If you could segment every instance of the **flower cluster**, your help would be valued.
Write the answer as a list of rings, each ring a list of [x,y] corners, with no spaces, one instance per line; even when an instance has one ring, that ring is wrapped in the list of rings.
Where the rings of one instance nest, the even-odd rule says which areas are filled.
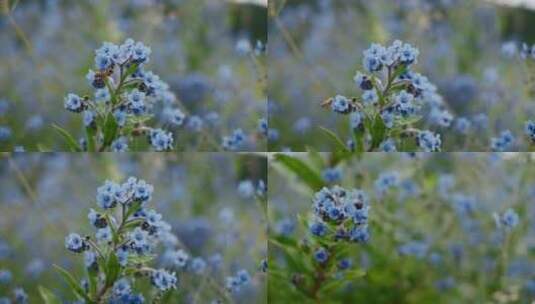
[[[514,143],[515,139],[513,135],[510,130],[506,130],[502,132],[501,132],[499,136],[491,139],[491,150],[499,152],[508,151],[510,150]]]
[[[504,57],[511,59],[517,57],[515,56],[520,56],[521,59],[535,59],[535,44],[531,46],[524,42],[519,45],[517,41],[507,41],[502,44],[501,48],[501,52]]]
[[[328,235],[330,231],[335,231],[332,236],[334,240],[346,240],[361,243],[366,243],[369,239],[368,225],[369,201],[368,196],[362,190],[347,190],[339,186],[335,186],[331,188],[324,188],[315,194],[313,201],[313,208],[315,216],[315,221],[310,225],[309,229],[312,234],[318,237],[324,237]]]
[[[513,209],[509,208],[503,214],[499,214],[495,213],[494,216],[496,224],[496,226],[500,229],[502,228],[508,231],[512,229],[519,224],[519,217],[518,215]]]
[[[107,181],[97,189],[96,202],[101,211],[90,209],[88,219],[90,223],[96,230],[94,238],[90,236],[83,237],[75,233],[70,233],[65,239],[65,247],[70,251],[78,254],[84,252],[84,263],[90,275],[94,273],[91,288],[85,289],[86,294],[82,295],[83,298],[98,301],[106,297],[110,297],[110,303],[143,303],[143,295],[135,295],[130,284],[129,275],[136,274],[149,276],[154,287],[163,292],[176,287],[177,283],[176,275],[163,269],[152,269],[145,264],[152,259],[154,250],[157,244],[174,237],[170,231],[170,225],[162,220],[162,215],[147,206],[152,197],[153,186],[134,177],[129,177],[126,182],[119,184],[111,181]],[[106,273],[106,281],[94,279],[99,277],[97,273]],[[110,279],[110,268],[115,268],[114,277]],[[116,212],[122,216],[114,217],[117,208],[121,210]]]
[[[226,288],[231,292],[238,292],[244,286],[245,286],[250,283],[251,279],[251,278],[247,270],[243,269],[241,269],[234,275],[236,276],[230,276],[226,278]]]
[[[157,151],[171,150],[173,146],[173,138],[172,133],[144,125],[154,114],[154,106],[160,101],[163,105],[163,116],[170,125],[178,127],[183,125],[186,115],[175,105],[176,97],[169,89],[168,83],[163,82],[154,72],[144,70],[144,65],[149,62],[151,49],[142,43],[128,38],[123,44],[118,45],[105,41],[102,46],[95,51],[95,69],[88,72],[86,78],[95,90],[94,99],[87,96],[81,97],[70,92],[64,99],[64,106],[66,110],[76,113],[83,113],[83,121],[88,136],[81,141],[81,150],[116,151],[127,151],[129,140],[136,136],[146,134],[150,145]]]
[[[437,93],[437,89],[426,77],[411,70],[411,65],[416,64],[420,52],[409,44],[396,40],[389,48],[378,44],[372,44],[370,48],[364,51],[363,66],[368,75],[358,71],[354,78],[355,84],[362,92],[360,97],[347,98],[341,95],[337,95],[323,103],[324,107],[329,105],[332,111],[341,114],[351,114],[351,126],[354,131],[363,129],[378,138],[372,138],[372,144],[368,150],[374,150],[378,148],[384,151],[396,151],[396,141],[389,137],[403,134],[416,136],[418,146],[425,151],[439,151],[441,145],[440,136],[429,131],[421,131],[407,128],[423,116],[423,108],[429,108],[429,122],[440,127],[449,127],[453,121],[453,117],[446,109],[444,101]],[[386,130],[382,135],[377,135],[374,129],[383,128],[376,123],[379,119]]]
[[[5,292],[0,298],[0,304],[12,304],[10,303],[19,304],[25,304],[29,303],[29,299],[28,295],[23,288],[19,287],[13,288],[11,293],[12,297],[8,298],[8,297],[3,295],[7,295],[7,287],[2,287]],[[6,269],[0,269],[0,286],[6,286],[10,284],[13,280],[13,276],[12,272]]]
[[[226,150],[231,151],[235,151],[239,150],[245,139],[245,135],[243,131],[240,129],[235,129],[230,136],[224,136],[222,142],[222,147]]]

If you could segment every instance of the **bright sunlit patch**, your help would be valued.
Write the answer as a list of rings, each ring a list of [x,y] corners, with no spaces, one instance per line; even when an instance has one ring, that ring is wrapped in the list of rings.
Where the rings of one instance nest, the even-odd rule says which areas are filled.
[[[254,4],[268,7],[267,6],[268,1],[266,0],[231,0],[231,2],[242,3],[247,4]]]
[[[494,3],[506,5],[513,6],[525,7],[531,9],[535,9],[535,0],[489,0],[492,2],[496,2]]]

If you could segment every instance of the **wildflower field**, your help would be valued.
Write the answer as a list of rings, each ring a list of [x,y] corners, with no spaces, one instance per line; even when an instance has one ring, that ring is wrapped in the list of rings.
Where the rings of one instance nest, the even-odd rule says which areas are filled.
[[[183,150],[204,151],[237,150],[266,151],[266,140],[257,127],[266,116],[266,77],[264,48],[267,38],[265,8],[251,4],[236,4],[218,0],[156,1],[114,1],[106,0],[62,1],[48,0],[24,1],[2,0],[0,30],[0,144],[1,151],[112,151]]]
[[[355,304],[535,304],[535,0],[0,0],[0,304],[248,304],[252,303]]]
[[[532,156],[523,154],[451,153],[409,155],[405,154],[367,153],[358,159],[341,159],[333,154],[296,153],[288,155],[275,155],[270,161],[268,202],[269,234],[268,298],[273,303],[532,303],[535,295],[535,226],[533,220],[535,213],[535,169]]]
[[[262,157],[213,154],[200,156],[195,154],[167,155],[146,153],[141,155],[96,157],[89,155],[79,157],[66,154],[30,154],[5,157],[0,161],[0,215],[0,303],[157,303],[265,303],[266,278],[264,266],[267,254],[265,204],[266,163]]]
[[[534,25],[535,16],[532,10],[502,6],[484,0],[439,0],[309,1],[273,0],[269,10],[268,30],[269,92],[270,151],[314,149],[320,151],[344,150],[383,151],[532,151],[535,136],[534,81],[535,70]]]

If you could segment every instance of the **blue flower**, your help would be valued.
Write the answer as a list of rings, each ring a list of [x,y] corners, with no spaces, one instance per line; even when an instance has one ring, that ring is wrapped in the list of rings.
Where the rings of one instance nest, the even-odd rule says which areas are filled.
[[[173,261],[175,266],[180,267],[185,267],[189,259],[189,256],[184,250],[180,249],[176,251],[175,250],[173,257]]]
[[[231,292],[238,292],[242,286],[246,285],[250,283],[251,278],[247,270],[243,269],[242,269],[237,272],[235,276],[231,276],[226,278],[226,288]]]
[[[134,46],[132,50],[132,58],[135,63],[145,63],[149,61],[149,57],[151,53],[151,49],[140,42],[137,42]]]
[[[435,282],[435,286],[438,290],[442,291],[446,291],[455,287],[456,283],[454,278],[450,276],[447,277],[439,280]]]
[[[129,282],[126,278],[123,278],[115,282],[112,288],[112,293],[114,297],[120,297],[122,296],[131,294],[132,290],[131,286]]]
[[[266,271],[267,273],[268,268],[268,264],[267,259],[263,259],[260,264],[260,267],[261,271],[265,273]]]
[[[133,89],[127,97],[128,102],[128,106],[134,115],[139,116],[144,114],[146,109],[145,102],[145,93],[142,92],[137,89]]]
[[[258,120],[258,132],[263,135],[266,136],[268,135],[268,123],[267,119],[263,118],[262,118]]]
[[[305,133],[311,128],[312,124],[310,118],[306,117],[300,117],[293,125],[293,130],[298,133],[303,134]]]
[[[420,131],[417,136],[417,142],[418,146],[424,150],[426,152],[437,152],[441,150],[441,145],[442,143],[440,138],[440,134],[435,134],[430,131]]]
[[[109,68],[113,65],[113,63],[110,57],[101,54],[97,54],[95,58],[95,68],[101,71],[105,70]]]
[[[85,127],[88,127],[94,125],[96,116],[96,114],[94,111],[90,111],[86,110],[83,115],[83,122]]]
[[[203,273],[206,267],[206,263],[203,258],[199,257],[197,257],[193,259],[190,266],[193,272],[198,274]]]
[[[289,236],[292,234],[295,229],[295,223],[292,219],[288,218],[283,218],[285,219],[280,220],[275,224],[275,228],[274,229],[278,235]]]
[[[133,231],[129,233],[129,239],[131,240],[133,249],[140,254],[144,254],[148,252],[150,249],[149,239],[149,235],[147,231],[143,230],[139,227],[136,227]]]
[[[70,233],[65,239],[65,247],[69,250],[76,253],[80,253],[88,249],[88,245],[87,244],[82,238],[79,234],[74,233]]]
[[[8,284],[12,279],[12,275],[11,271],[5,269],[1,269],[0,272],[0,284]]]
[[[455,121],[455,129],[460,133],[466,135],[470,130],[472,123],[467,118],[461,117]]]
[[[180,126],[184,123],[186,116],[179,108],[171,108],[169,107],[164,110],[164,114],[163,114],[167,121],[175,126]]]
[[[127,246],[121,246],[118,250],[117,248],[116,255],[117,257],[120,265],[124,267],[125,266],[127,265],[129,253],[128,248]]]
[[[122,127],[125,125],[127,117],[127,113],[124,108],[119,108],[113,112],[114,117],[118,125],[118,126]]]
[[[400,51],[399,58],[400,62],[406,64],[412,64],[417,62],[417,58],[419,54],[419,50],[413,47],[409,44],[404,44]]]
[[[227,277],[225,281],[226,289],[231,292],[235,292],[239,291],[240,287],[240,282],[238,278],[231,276],[232,277]]]
[[[110,101],[111,97],[111,96],[108,89],[107,88],[103,88],[95,91],[94,95],[95,97],[95,101],[99,103],[107,103]]]
[[[93,268],[98,267],[97,262],[97,256],[95,252],[91,251],[86,251],[84,254],[84,263],[86,268]]]
[[[373,72],[380,71],[383,67],[383,61],[388,61],[386,55],[386,49],[382,46],[375,43],[370,46],[370,48],[364,51],[363,65],[365,69],[369,72]]]
[[[237,190],[239,195],[243,198],[252,198],[255,192],[255,187],[252,181],[250,180],[244,180],[239,183],[238,188]]]
[[[329,256],[329,254],[325,248],[318,248],[314,253],[314,257],[316,260],[318,262],[322,264],[326,262],[328,260]]]
[[[348,99],[345,97],[340,95],[336,95],[333,99],[331,104],[331,108],[334,112],[343,114],[347,114],[351,111],[352,107],[351,106]]]
[[[352,228],[349,232],[349,239],[352,241],[360,243],[364,243],[368,242],[370,237],[367,225],[360,225]]]
[[[176,288],[177,280],[176,274],[173,271],[172,273],[167,271],[163,269],[159,269],[152,272],[151,277],[151,283],[157,288],[162,291],[165,291]]]
[[[190,116],[187,122],[187,127],[192,130],[196,132],[200,132],[202,129],[204,124],[202,118],[196,115]]]
[[[110,147],[112,152],[127,152],[128,150],[128,140],[126,137],[122,136],[116,139],[112,142]]]
[[[491,147],[492,151],[500,152],[507,151],[511,148],[514,143],[514,137],[511,132],[512,131],[506,130],[502,132],[501,132],[498,138],[495,137],[491,139]]]
[[[390,188],[397,187],[399,184],[399,173],[397,172],[386,172],[381,174],[375,182],[375,189],[378,194],[380,196],[385,194]]]
[[[361,97],[362,97],[362,99],[363,103],[368,104],[376,104],[378,101],[378,95],[375,89],[370,90],[364,91],[364,92]]]
[[[524,131],[527,136],[533,141],[535,142],[535,121],[530,120],[525,123]]]
[[[141,304],[145,303],[145,301],[143,295],[139,294],[136,295],[132,294],[126,294],[116,298],[112,298],[110,299],[108,304]]]
[[[510,230],[519,224],[519,217],[518,215],[513,209],[509,208],[501,215],[495,213],[494,216],[496,223],[497,227],[500,228],[502,227],[506,229],[506,230]]]
[[[417,258],[423,258],[426,256],[428,249],[428,244],[422,241],[410,241],[403,245],[402,245],[398,248],[398,252],[402,255],[411,256],[413,256]]]
[[[21,288],[15,288],[13,292],[14,296],[14,304],[27,304],[28,302],[28,296],[25,291]]]
[[[69,111],[73,112],[78,113],[82,112],[85,108],[84,102],[83,101],[79,96],[75,94],[70,93],[65,97],[64,102],[64,107]]]
[[[342,173],[340,168],[326,168],[328,169],[324,169],[321,175],[324,181],[328,183],[334,183],[342,179]]]
[[[11,137],[12,133],[12,129],[6,126],[0,126],[0,140],[3,141],[7,140]]]
[[[364,119],[363,116],[364,115],[360,112],[354,112],[350,114],[350,123],[351,129],[356,130],[362,128]]]
[[[243,269],[240,269],[236,274],[237,277],[242,285],[247,284],[250,282],[251,278],[247,270]]]
[[[235,129],[231,135],[229,136],[224,136],[222,141],[222,145],[223,149],[230,151],[235,151],[239,149],[243,143],[245,139],[245,135],[242,129]]]
[[[119,185],[110,181],[106,181],[104,185],[97,188],[97,192],[96,201],[100,208],[106,209],[110,209],[115,207],[117,202],[115,196],[116,191],[119,190]]]
[[[314,222],[309,228],[310,231],[313,235],[321,237],[327,234],[327,229],[326,225],[320,222]]]
[[[173,137],[171,132],[167,132],[161,129],[151,129],[149,136],[149,141],[150,143],[156,151],[163,151],[172,150],[173,148]]]
[[[402,89],[398,94],[394,96],[394,102],[393,106],[395,114],[404,117],[408,117],[414,115],[418,109],[414,103],[414,96],[406,91]]]
[[[394,114],[390,111],[385,110],[381,112],[381,117],[383,120],[383,122],[387,128],[392,128],[394,124]]]
[[[453,121],[453,117],[447,110],[443,110],[436,107],[433,107],[429,115],[430,121],[434,124],[438,125],[442,127],[449,127]]]
[[[339,270],[345,270],[349,269],[352,265],[353,263],[351,259],[349,258],[344,258],[338,262],[337,266]]]
[[[388,138],[379,145],[379,150],[383,152],[395,152],[397,151],[394,140],[390,138]]]
[[[510,59],[514,57],[517,53],[518,49],[517,45],[515,41],[506,41],[508,42],[504,42],[501,46],[501,52],[505,57]]]
[[[268,141],[276,141],[278,140],[280,136],[279,137],[279,132],[278,130],[273,128],[269,128],[267,138],[268,136]]]
[[[136,183],[132,185],[133,191],[133,196],[135,200],[143,202],[147,202],[151,200],[154,187],[143,180],[140,180]]]
[[[112,239],[112,232],[109,226],[106,226],[108,227],[98,229],[95,235],[96,238],[99,243],[103,243],[110,242]]]
[[[235,49],[236,49],[237,53],[243,56],[249,54],[252,50],[251,42],[246,38],[242,38],[237,41]]]

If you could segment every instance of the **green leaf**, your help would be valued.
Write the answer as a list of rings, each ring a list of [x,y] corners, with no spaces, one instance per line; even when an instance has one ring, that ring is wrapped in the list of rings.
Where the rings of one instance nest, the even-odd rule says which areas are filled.
[[[125,215],[126,220],[127,219],[136,212],[140,210],[142,206],[142,203],[137,201],[134,201],[130,206]]]
[[[283,246],[279,243],[275,241],[275,243],[272,238],[268,240],[271,246],[279,249],[289,267],[289,272],[297,272],[304,273],[309,272],[306,262],[306,258],[303,252],[297,249],[292,249],[288,247]]]
[[[73,137],[69,132],[59,126],[55,124],[52,124],[52,126],[59,135],[64,139],[67,144],[70,151],[71,152],[81,152],[82,150],[75,139]]]
[[[128,262],[131,264],[145,264],[150,262],[157,256],[153,255],[147,255],[143,256],[135,255],[129,255],[128,258]]]
[[[80,298],[81,298],[85,300],[89,303],[94,303],[88,296],[75,278],[66,270],[59,266],[54,264],[53,266],[55,267],[59,274],[61,274],[63,278],[69,286],[74,293]]]
[[[114,222],[109,214],[104,214],[104,215],[112,233],[112,238],[114,243],[117,243],[118,241],[118,237],[119,237],[117,229],[114,225],[115,221]]]
[[[315,169],[321,170],[321,169],[325,167],[325,161],[320,153],[316,150],[311,147],[307,147],[308,154],[309,158]]]
[[[38,290],[41,297],[44,303],[45,304],[60,304],[62,303],[60,299],[49,290],[46,288],[42,286],[38,286]]]
[[[334,151],[342,152],[346,152],[348,153],[350,152],[347,146],[346,145],[335,133],[328,129],[323,127],[319,127],[324,133],[329,138],[335,143],[335,149]]]
[[[355,149],[356,153],[360,153],[358,154],[365,152],[365,142],[364,144],[365,131],[364,129],[356,128],[353,131],[353,136],[355,143]]]
[[[138,66],[138,64],[132,64],[124,74],[123,77],[125,80],[126,78],[127,77],[131,75],[135,72]]]
[[[324,187],[325,185],[322,179],[319,174],[308,166],[307,164],[300,160],[291,156],[283,154],[275,154],[275,160],[279,162],[283,165],[288,169],[293,172],[306,184],[314,191],[318,191]]]
[[[280,247],[289,248],[298,248],[298,244],[297,241],[291,238],[280,235],[276,235],[272,237],[270,241]]]
[[[116,121],[114,116],[111,114],[109,114],[106,119],[103,132],[104,133],[104,137],[103,146],[104,148],[109,146],[115,139],[117,135],[118,129],[118,125]]]
[[[88,127],[86,127],[86,132],[88,147],[88,151],[91,152],[96,152],[96,143],[95,139],[96,129],[90,126]]]
[[[98,269],[99,268],[95,269],[91,267],[87,269],[87,272],[89,280],[88,279],[89,287],[89,292],[91,296],[95,296],[97,292],[98,278]]]
[[[405,126],[412,125],[416,123],[422,119],[422,116],[412,116],[414,117],[403,118],[396,120],[395,125],[395,127],[401,126]]]
[[[120,267],[119,261],[115,253],[116,252],[110,252],[107,263],[105,271],[106,277],[106,286],[112,286],[113,284],[117,279],[119,275],[121,266]]]
[[[379,147],[379,146],[385,139],[387,129],[381,116],[380,115],[376,115],[374,120],[373,120],[371,125],[370,132],[372,136],[372,142],[371,149],[372,151]]]

